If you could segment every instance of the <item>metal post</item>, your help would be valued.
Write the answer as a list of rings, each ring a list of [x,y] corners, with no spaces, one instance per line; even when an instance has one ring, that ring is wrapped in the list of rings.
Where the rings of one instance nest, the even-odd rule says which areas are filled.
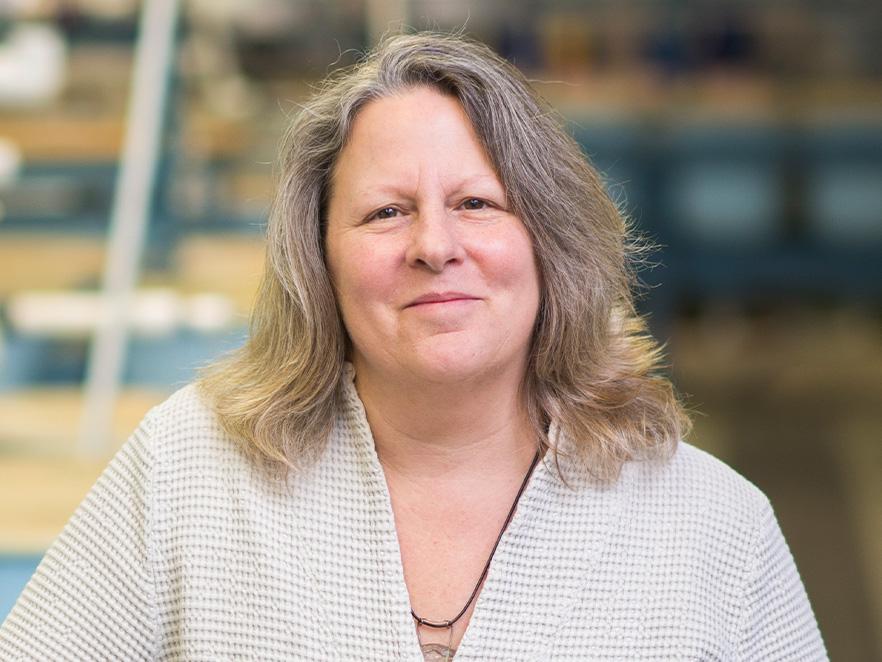
[[[91,346],[85,388],[85,403],[76,453],[82,456],[100,456],[108,454],[112,447],[112,425],[127,341],[127,328],[132,292],[137,283],[156,176],[156,167],[163,134],[163,123],[173,57],[179,0],[144,0],[140,17],[139,34],[135,50],[132,85],[130,90],[126,130],[114,195],[106,257],[103,290],[106,306],[105,313],[98,322]]]

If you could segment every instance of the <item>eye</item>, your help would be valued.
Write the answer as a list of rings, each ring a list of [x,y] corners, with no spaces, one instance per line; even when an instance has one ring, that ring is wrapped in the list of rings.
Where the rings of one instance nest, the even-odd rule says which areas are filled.
[[[462,206],[467,210],[478,210],[486,208],[488,205],[488,203],[481,199],[477,198],[470,198],[463,201]]]
[[[378,219],[381,220],[392,218],[399,213],[397,209],[393,207],[386,207],[377,211],[370,216],[368,220]]]

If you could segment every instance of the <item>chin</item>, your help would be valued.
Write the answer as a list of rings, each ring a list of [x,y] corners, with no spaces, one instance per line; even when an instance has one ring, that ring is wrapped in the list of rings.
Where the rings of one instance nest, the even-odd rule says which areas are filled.
[[[461,342],[449,347],[445,342],[421,348],[419,353],[409,358],[409,372],[420,377],[428,382],[441,384],[446,383],[454,383],[477,379],[501,372],[499,357],[493,355],[485,349],[465,346]]]

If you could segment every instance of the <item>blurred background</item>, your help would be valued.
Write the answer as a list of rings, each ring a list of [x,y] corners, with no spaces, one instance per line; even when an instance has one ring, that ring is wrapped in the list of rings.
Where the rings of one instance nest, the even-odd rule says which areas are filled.
[[[610,193],[639,229],[661,245],[642,275],[641,307],[667,348],[672,379],[696,415],[691,442],[719,456],[766,492],[772,501],[809,593],[832,660],[882,660],[882,4],[875,2],[580,0],[147,0],[0,0],[0,620],[6,614],[43,553],[112,455],[150,406],[192,378],[196,367],[242,342],[262,262],[262,239],[277,144],[286,124],[315,82],[337,67],[351,64],[385,32],[403,29],[458,29],[485,41],[521,68],[568,121],[568,127],[606,178]]]

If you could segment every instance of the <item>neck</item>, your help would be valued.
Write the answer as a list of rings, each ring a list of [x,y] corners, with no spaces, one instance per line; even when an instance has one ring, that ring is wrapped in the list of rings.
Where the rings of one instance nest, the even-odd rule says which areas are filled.
[[[374,439],[378,456],[386,472],[414,484],[448,482],[461,483],[471,480],[487,480],[488,475],[506,480],[513,475],[522,475],[536,453],[536,440],[522,401],[519,375],[501,375],[447,384],[421,382],[412,384],[377,374],[361,365],[356,365],[356,387],[364,406]]]

